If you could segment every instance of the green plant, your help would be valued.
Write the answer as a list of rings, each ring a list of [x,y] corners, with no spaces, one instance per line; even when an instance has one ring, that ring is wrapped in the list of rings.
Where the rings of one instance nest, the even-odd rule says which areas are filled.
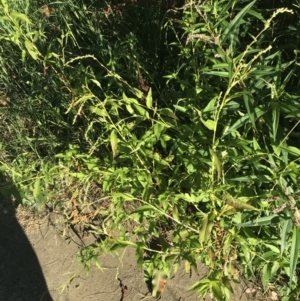
[[[90,263],[98,264],[97,256],[128,246],[135,247],[138,265],[145,271],[145,280],[152,280],[154,297],[158,297],[171,274],[184,261],[187,274],[201,261],[210,268],[207,278],[198,281],[190,288],[203,296],[210,293],[218,300],[230,300],[233,283],[239,280],[239,272],[248,278],[257,277],[266,292],[271,282],[276,284],[283,300],[297,299],[299,237],[298,188],[300,151],[298,146],[299,108],[298,52],[293,45],[299,44],[299,33],[291,21],[287,30],[284,23],[300,15],[295,1],[293,8],[280,8],[254,1],[207,1],[203,3],[188,1],[177,9],[156,9],[151,5],[123,5],[110,14],[104,5],[69,2],[49,4],[47,13],[35,17],[36,22],[12,13],[6,8],[1,22],[6,25],[5,40],[18,36],[12,41],[23,51],[22,76],[28,78],[28,68],[34,72],[28,81],[30,88],[24,97],[25,105],[15,99],[21,90],[11,93],[12,105],[4,108],[9,116],[1,125],[8,132],[13,132],[12,142],[5,135],[0,158],[3,171],[10,172],[14,181],[23,193],[24,203],[32,207],[46,203],[61,211],[69,224],[80,223],[89,226],[102,240],[80,250],[79,258],[88,270]],[[25,43],[31,36],[33,23],[38,34],[34,48],[28,48]],[[102,196],[92,199],[95,189],[98,193],[100,185]],[[14,61],[21,54],[14,48]],[[139,28],[131,30],[133,24],[140,24]],[[1,64],[8,70],[2,55]],[[155,34],[149,36],[150,26]],[[48,89],[40,89],[41,82]],[[13,118],[19,122],[9,123]]]

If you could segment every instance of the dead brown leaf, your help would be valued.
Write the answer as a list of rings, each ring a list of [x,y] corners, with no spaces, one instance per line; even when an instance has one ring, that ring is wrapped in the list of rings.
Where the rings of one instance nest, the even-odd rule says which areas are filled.
[[[55,10],[54,8],[47,6],[49,5],[45,5],[41,7],[39,11],[40,13],[44,15],[48,18],[53,14],[54,14]]]

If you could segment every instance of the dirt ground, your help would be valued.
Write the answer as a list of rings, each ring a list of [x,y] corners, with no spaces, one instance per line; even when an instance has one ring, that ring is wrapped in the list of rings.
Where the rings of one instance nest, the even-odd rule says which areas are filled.
[[[1,243],[0,254],[1,261],[0,268],[0,301],[124,301],[155,300],[151,295],[143,279],[142,272],[138,270],[133,249],[128,247],[120,252],[120,258],[108,255],[98,258],[103,271],[93,266],[88,274],[78,263],[76,254],[82,242],[75,243],[62,237],[59,226],[53,227],[48,221],[55,218],[48,215],[43,217],[34,216],[20,208],[16,212],[11,208],[5,207],[0,202],[0,239]],[[205,267],[198,265],[199,276],[195,272],[192,276],[186,274],[183,267],[168,281],[160,301],[198,301],[203,300],[191,292],[187,292],[187,288],[205,275],[206,271]],[[250,294],[246,284],[242,284],[235,287],[235,294],[231,301],[259,300],[256,295]],[[85,238],[82,243],[89,245],[91,238]],[[208,296],[204,301],[211,301]]]

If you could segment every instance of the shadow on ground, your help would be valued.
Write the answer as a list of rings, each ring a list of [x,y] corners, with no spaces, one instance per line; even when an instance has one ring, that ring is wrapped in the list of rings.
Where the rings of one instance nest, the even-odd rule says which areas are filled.
[[[0,259],[0,300],[7,301],[54,301],[49,293],[39,261],[33,248],[22,228],[18,222],[15,215],[15,207],[20,199],[19,193],[13,183],[3,182],[3,176],[0,175]]]

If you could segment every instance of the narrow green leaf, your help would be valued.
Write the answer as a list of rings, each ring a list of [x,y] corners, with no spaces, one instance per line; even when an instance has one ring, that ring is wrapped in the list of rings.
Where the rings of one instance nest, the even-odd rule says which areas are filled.
[[[8,13],[9,9],[8,4],[6,0],[1,0],[2,6],[3,4],[4,12],[7,13]]]
[[[232,206],[231,206],[227,204],[225,204],[222,209],[220,215],[220,216],[224,215],[226,216],[231,215],[235,213],[236,213],[235,207],[234,209]]]
[[[228,70],[229,68],[229,64],[227,63],[217,63],[219,64],[214,64],[212,67],[213,70],[218,69],[223,69]]]
[[[147,95],[146,100],[146,105],[148,108],[152,108],[153,103],[152,92],[152,88],[150,88]]]
[[[95,79],[91,79],[92,82],[96,84],[99,88],[102,88],[100,82],[99,81]]]
[[[88,176],[86,174],[79,172],[75,172],[73,173],[74,172],[68,174],[71,175],[73,177],[80,179],[84,179]]]
[[[178,209],[176,205],[173,205],[172,211],[173,217],[176,221],[179,221],[179,214]]]
[[[136,110],[141,116],[149,118],[149,113],[140,105],[136,104],[132,105],[134,106]]]
[[[215,97],[210,100],[210,101],[203,110],[203,112],[209,112],[213,110],[215,106],[215,104],[218,98],[218,96],[215,96]]]
[[[36,200],[39,198],[41,191],[41,180],[39,179],[38,178],[34,184],[34,188],[33,195]]]
[[[202,220],[202,225],[201,229],[199,233],[199,241],[202,245],[205,241],[206,231],[208,223],[208,215],[206,215]]]
[[[255,115],[255,111],[253,105],[253,98],[250,92],[244,90],[243,92],[243,96],[246,109],[249,116],[249,118],[251,122],[254,129],[257,130],[256,127],[255,122],[255,118],[256,120],[254,113]]]
[[[132,211],[132,214],[135,213],[150,211],[153,211],[154,209],[152,205],[144,205],[142,206],[141,206]]]
[[[225,200],[226,203],[232,207],[238,210],[242,210],[245,209],[258,211],[258,209],[249,204],[241,202],[239,202],[235,200],[231,199],[232,200]]]
[[[230,57],[229,62],[229,67],[228,71],[229,77],[229,83],[231,83],[233,78],[233,72],[234,66],[233,61]]]
[[[143,92],[140,90],[136,88],[135,88],[132,90],[137,98],[140,99],[143,97]]]
[[[210,280],[206,278],[207,279],[203,279],[197,282],[190,287],[189,286],[188,291],[192,291],[197,290],[198,292],[199,293],[205,291],[209,291],[210,285]]]
[[[293,155],[299,157],[300,155],[300,150],[298,148],[291,146],[284,146],[282,145],[278,147],[283,150],[284,150]]]
[[[124,100],[126,104],[139,104],[139,103],[136,99],[127,97],[124,91],[122,94],[123,100]],[[141,96],[140,98],[142,98]]]
[[[262,15],[262,14],[257,12],[253,10],[249,10],[248,13],[253,16],[255,17],[261,21],[265,24],[265,20]]]
[[[273,180],[272,179],[270,176],[266,175],[249,175],[251,176],[247,176],[232,178],[228,179],[232,181],[247,182],[253,181],[256,182],[260,182],[269,183]]]
[[[178,74],[180,70],[186,66],[193,60],[199,56],[203,56],[203,52],[199,52],[197,53],[192,55],[186,60],[184,62],[179,68],[177,71]],[[172,78],[172,77],[177,79],[177,78],[176,74],[175,76],[171,75],[172,76],[165,76],[165,78]]]
[[[217,301],[222,301],[224,300],[222,290],[218,282],[216,281],[212,281],[211,286],[211,288],[213,293],[214,299],[215,297]]]
[[[29,18],[25,15],[21,13],[16,12],[12,12],[11,11],[10,16],[15,19],[19,19],[25,22],[26,23],[31,24],[31,22]]]
[[[258,219],[246,222],[237,224],[237,226],[242,227],[254,227],[258,226],[269,225],[273,223],[278,223],[279,221],[279,217],[276,213],[275,215],[272,215],[264,217],[258,218]]]
[[[160,123],[156,123],[153,127],[153,130],[156,138],[159,139],[163,133],[164,133],[166,128],[162,125]]]
[[[222,138],[227,135],[231,133],[233,133],[239,128],[246,124],[250,118],[251,117],[247,115],[249,114],[246,114],[235,122],[232,126],[225,131],[224,132]],[[253,110],[255,111],[254,113],[256,117],[256,119],[263,115],[265,112],[264,108],[257,107]]]
[[[232,287],[230,279],[226,276],[224,277],[222,277],[222,283],[233,295],[234,291]]]
[[[263,66],[263,67],[259,65],[260,66],[253,66],[251,71],[250,72],[251,75],[256,77],[257,81],[257,82],[255,85],[256,88],[262,88],[265,84],[266,83],[262,80],[257,80],[263,77],[261,76],[269,76],[274,75],[278,73],[278,71],[277,71],[272,67],[267,66]]]
[[[114,193],[112,193],[112,197],[115,199],[121,198],[125,201],[130,201],[134,200],[134,197],[132,195],[124,193],[116,192]]]
[[[229,75],[228,71],[205,71],[203,72],[204,74],[215,75],[221,77],[223,77],[228,78],[229,76]]]
[[[118,240],[113,239],[112,241],[116,241],[109,250],[110,251],[112,252],[113,251],[124,248],[128,246],[132,246],[133,245],[132,242],[128,241],[124,241]]]
[[[115,158],[118,144],[118,140],[116,130],[114,130],[116,129],[112,130],[110,137],[110,141],[113,155],[113,158]]]
[[[290,278],[290,286],[292,286],[294,276],[296,267],[297,265],[300,247],[300,227],[295,225],[293,229],[292,242],[290,254],[290,274],[289,272]]]
[[[25,46],[28,52],[34,60],[37,60],[40,53],[39,52],[33,43],[28,40],[25,40]]]
[[[254,136],[253,138],[253,146],[254,150],[255,150],[258,151],[256,150],[261,150],[261,148],[258,142]]]
[[[272,123],[273,137],[274,141],[276,141],[277,131],[278,130],[280,114],[279,103],[275,102],[277,103],[273,103],[272,114]]]
[[[275,245],[265,243],[264,245],[268,248],[274,253],[275,253],[279,254],[280,252],[279,248],[276,247],[278,246],[273,246]]]
[[[144,189],[142,196],[142,199],[146,202],[148,202],[151,196],[153,188],[148,186],[147,185]]]
[[[274,261],[276,262],[273,262],[271,270],[271,277],[275,276],[275,275],[280,267],[281,266],[279,262],[278,261]]]
[[[75,106],[81,103],[86,102],[86,101],[91,99],[95,97],[94,96],[92,93],[88,93],[86,94],[85,94],[75,101],[72,105],[73,106]]]
[[[167,108],[163,108],[159,110],[159,113],[166,116],[170,117],[177,120],[178,119],[176,115],[175,115],[171,109]]]
[[[214,120],[211,120],[209,119],[205,121],[204,119],[200,117],[201,122],[205,125],[208,129],[213,131],[215,128],[215,124],[216,124]]]
[[[3,17],[0,17],[0,21],[6,20],[4,21],[10,21],[9,17],[5,16],[1,16]],[[1,36],[1,38],[2,38],[2,37]]]
[[[280,96],[283,92],[286,86],[290,80],[291,78],[294,74],[295,73],[295,69],[293,68],[288,74],[285,78],[282,84],[279,89],[278,93]]]
[[[101,109],[97,107],[93,106],[90,106],[89,108],[91,112],[96,114],[102,117],[106,117],[107,115],[106,111],[105,109]]]
[[[191,270],[191,266],[189,261],[187,260],[185,260],[185,270],[186,274],[189,274]]]
[[[241,254],[240,254],[243,258],[244,256],[245,262],[248,266],[248,267],[253,274],[253,269],[252,265],[251,254],[249,248],[249,246],[245,240],[242,240],[242,244],[241,242],[240,246],[242,250]]]
[[[292,223],[293,224],[291,219],[287,219],[289,220],[284,220],[282,223],[281,234],[280,232],[281,240],[281,255],[283,254],[286,244],[286,242],[292,227]]]
[[[278,256],[278,254],[277,254],[272,251],[268,251],[260,255],[264,260],[269,261],[273,261],[271,262],[275,261]]]
[[[216,152],[212,150],[210,150],[212,166],[214,166],[217,170],[218,176],[218,180],[220,180],[222,173],[222,155],[218,152]]]
[[[264,288],[266,288],[266,287],[270,280],[271,274],[271,268],[270,264],[265,264],[262,273],[262,283]]]
[[[22,63],[25,63],[27,53],[24,49],[22,50],[21,59]]]
[[[187,111],[186,108],[183,107],[178,105],[173,105],[175,109],[176,109],[182,112],[186,112]]]
[[[254,4],[257,1],[255,0],[254,0],[243,8],[229,24],[221,37],[222,42],[225,42],[228,37],[237,29],[242,22],[243,17],[245,16]]]
[[[199,241],[201,244],[205,243],[209,240],[211,232],[214,222],[215,215],[211,213],[207,215],[202,219],[202,225],[201,229],[199,233]]]
[[[127,111],[131,114],[133,115],[134,113],[134,111],[131,105],[129,104],[127,104],[126,107]]]
[[[110,182],[104,179],[102,184],[102,188],[103,192],[108,192],[110,185],[109,184]]]
[[[102,271],[103,271],[103,268],[101,267],[97,257],[92,257],[92,260],[96,267]]]

